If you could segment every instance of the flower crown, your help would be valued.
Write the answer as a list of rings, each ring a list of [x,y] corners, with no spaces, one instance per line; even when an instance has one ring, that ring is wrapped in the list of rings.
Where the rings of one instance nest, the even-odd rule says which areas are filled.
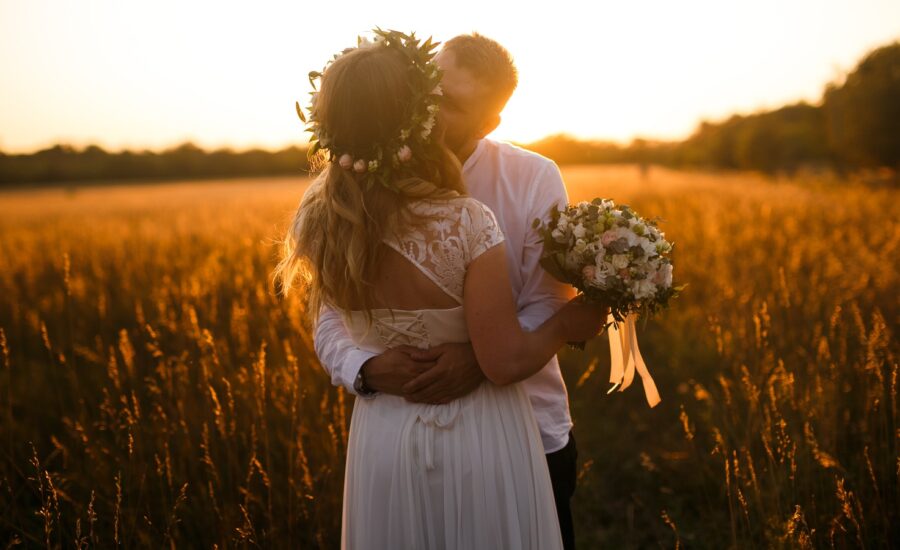
[[[305,117],[298,101],[296,109],[299,118],[309,126],[306,131],[311,132],[309,155],[313,156],[321,150],[327,151],[329,162],[337,161],[342,169],[360,174],[372,175],[368,183],[372,184],[373,178],[389,189],[397,190],[392,185],[396,173],[402,168],[430,155],[428,149],[441,95],[440,82],[441,72],[433,62],[434,50],[439,43],[433,42],[431,38],[420,44],[414,33],[409,35],[393,30],[384,31],[377,27],[373,32],[375,38],[358,37],[357,48],[348,48],[333,57],[322,71],[309,72],[309,80],[313,90],[308,108],[309,118]],[[318,94],[315,81],[321,78],[328,66],[343,55],[356,49],[380,47],[393,48],[402,53],[410,65],[410,87],[412,95],[406,115],[406,120],[397,135],[387,141],[372,143],[368,150],[358,151],[338,150],[326,127],[318,120],[315,107]]]

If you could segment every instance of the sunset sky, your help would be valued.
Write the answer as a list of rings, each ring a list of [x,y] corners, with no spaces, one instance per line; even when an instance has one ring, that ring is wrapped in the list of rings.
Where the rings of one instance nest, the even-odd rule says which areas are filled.
[[[293,109],[295,99],[305,103],[309,86],[305,76],[373,26],[408,31],[440,40],[475,30],[498,40],[513,53],[520,71],[520,85],[493,137],[527,142],[554,133],[627,142],[636,137],[675,139],[687,137],[701,119],[713,120],[802,100],[817,102],[826,83],[841,76],[872,48],[900,39],[900,0],[817,1],[767,0],[724,2],[720,0],[547,2],[541,3],[468,1],[440,2],[286,2],[71,0],[0,0],[0,151],[28,152],[60,142],[82,146],[92,142],[111,149],[160,149],[188,140],[204,147],[275,148],[307,140]]]

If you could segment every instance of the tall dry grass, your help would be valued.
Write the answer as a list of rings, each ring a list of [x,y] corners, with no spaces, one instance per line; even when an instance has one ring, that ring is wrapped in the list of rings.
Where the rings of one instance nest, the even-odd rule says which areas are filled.
[[[268,285],[278,237],[303,191],[305,180],[286,179],[3,193],[0,204],[0,544],[55,547],[336,547],[339,539],[343,461],[351,400],[333,386],[315,360],[301,300],[280,301]],[[900,542],[897,390],[898,258],[900,211],[898,192],[809,180],[766,181],[752,175],[719,175],[652,170],[645,180],[631,167],[566,169],[571,198],[611,197],[647,215],[662,215],[667,236],[675,242],[676,278],[690,285],[669,311],[642,330],[640,344],[665,399],[659,407],[647,410],[639,390],[608,396],[606,338],[596,339],[585,353],[563,351],[562,359],[576,425],[580,480],[575,499],[576,526],[581,547],[891,547]]]

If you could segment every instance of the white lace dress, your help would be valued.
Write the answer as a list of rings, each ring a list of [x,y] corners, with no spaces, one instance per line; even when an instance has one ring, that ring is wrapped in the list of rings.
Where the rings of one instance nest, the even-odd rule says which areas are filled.
[[[549,475],[539,430],[529,399],[518,383],[499,388],[487,381],[469,395],[446,405],[413,404],[400,397],[382,394],[373,399],[356,399],[351,420],[343,496],[342,549],[521,549],[548,550],[563,548]],[[437,203],[416,203],[415,208],[429,216],[428,226],[404,236],[400,242],[387,242],[461,305],[466,267],[475,257],[504,240],[493,213],[481,203],[468,197]],[[462,305],[451,309],[374,311],[375,323],[368,329],[363,312],[349,312],[348,330],[359,347],[376,351],[404,344],[423,348],[445,343],[469,341]]]

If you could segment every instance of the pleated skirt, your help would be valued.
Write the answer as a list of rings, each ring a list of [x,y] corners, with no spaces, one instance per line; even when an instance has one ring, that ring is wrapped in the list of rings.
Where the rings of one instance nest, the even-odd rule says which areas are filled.
[[[549,550],[563,548],[548,469],[539,431],[529,400],[519,384],[501,387],[485,382],[468,396],[445,405],[411,404],[401,397],[385,395],[355,401],[350,427],[343,498],[342,548],[346,550],[427,549],[516,549]]]

